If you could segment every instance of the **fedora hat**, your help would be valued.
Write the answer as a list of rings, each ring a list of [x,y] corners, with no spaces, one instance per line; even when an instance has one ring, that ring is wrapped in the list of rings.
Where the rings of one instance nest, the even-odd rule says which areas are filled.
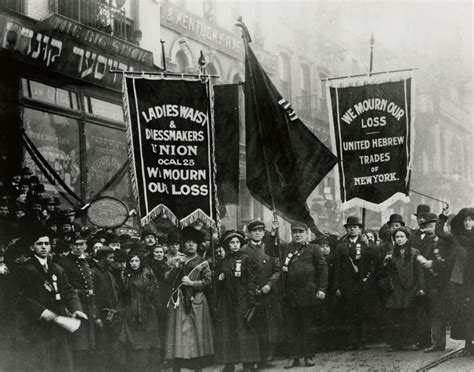
[[[425,204],[421,204],[417,206],[416,214],[415,212],[414,215],[418,217],[424,214],[431,213],[430,206]]]
[[[362,223],[360,222],[358,217],[356,216],[349,216],[347,219],[346,224],[343,226],[346,228],[350,226],[358,226],[362,227]]]
[[[405,222],[403,221],[403,217],[399,214],[392,214],[391,216],[390,214],[389,221],[387,223],[389,226],[392,223],[399,223],[403,226],[405,226]]]

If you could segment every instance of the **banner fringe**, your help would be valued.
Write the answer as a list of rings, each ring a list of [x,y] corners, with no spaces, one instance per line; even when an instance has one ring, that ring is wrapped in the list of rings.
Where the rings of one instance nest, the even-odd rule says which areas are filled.
[[[126,125],[127,149],[127,155],[129,170],[129,176],[133,195],[139,217],[141,214],[138,187],[136,176],[135,159],[133,147],[132,126],[129,109],[128,90],[126,82],[128,78],[124,75],[122,79],[122,87],[123,95],[122,93],[123,107]]]
[[[150,223],[156,218],[164,214],[166,218],[170,220],[175,226],[179,227],[179,222],[177,218],[173,212],[167,207],[163,204],[160,204],[154,208],[145,216],[141,218],[141,222],[142,226],[144,226]]]
[[[209,104],[210,110],[209,114],[210,122],[209,120],[210,125],[211,139],[210,143],[211,149],[212,170],[214,174],[212,178],[214,195],[214,201],[215,225],[216,230],[218,235],[220,235],[221,226],[220,219],[219,204],[216,181],[217,167],[215,155],[215,129],[214,106],[214,92],[211,79],[208,79],[207,83],[207,87],[209,99]]]
[[[190,225],[199,220],[203,222],[207,227],[216,229],[216,224],[214,220],[206,214],[200,209],[197,209],[189,215],[179,221],[182,227],[185,227]]]
[[[347,209],[354,207],[360,207],[376,212],[381,212],[389,208],[394,202],[401,201],[407,204],[410,200],[409,196],[401,192],[397,192],[397,193],[393,195],[380,204],[375,204],[366,200],[358,198],[354,198],[346,202],[342,202],[342,208]]]
[[[388,73],[386,75],[368,76],[370,75],[360,77],[329,81],[326,84],[326,98],[329,120],[331,144],[333,152],[339,155],[337,151],[334,120],[330,88],[344,88],[358,86],[362,86],[368,84],[377,84],[389,82],[396,82],[411,79],[410,116],[410,131],[411,135],[410,142],[410,152],[409,161],[407,165],[407,175],[404,183],[408,184],[410,180],[413,163],[415,136],[414,124],[415,118],[415,84],[413,71],[404,71],[406,72]],[[334,169],[335,183],[335,195],[341,199],[341,207],[345,209],[353,207],[360,207],[377,212],[380,212],[387,208],[393,203],[399,200],[406,202],[410,200],[409,196],[402,193],[397,193],[379,205],[369,202],[359,198],[354,198],[348,201],[342,201],[341,191],[340,166],[341,161],[340,159]]]

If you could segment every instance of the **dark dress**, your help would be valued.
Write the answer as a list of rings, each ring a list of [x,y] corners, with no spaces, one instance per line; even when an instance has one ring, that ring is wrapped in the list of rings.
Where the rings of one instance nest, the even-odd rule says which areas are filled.
[[[398,253],[401,247],[396,247],[393,255],[387,266],[387,272],[393,289],[387,299],[386,306],[388,313],[389,327],[388,342],[392,347],[397,348],[414,344],[418,336],[416,320],[416,310],[418,291],[425,290],[425,284],[423,268],[417,261],[417,256],[421,253],[416,249],[406,246],[403,256]]]
[[[158,325],[155,307],[157,301],[158,287],[156,279],[152,271],[149,268],[145,267],[138,270],[132,270],[126,274],[124,285],[124,289],[120,296],[119,303],[119,339],[123,353],[121,353],[122,363],[126,370],[132,371],[156,371],[161,369],[160,364],[160,352],[159,354],[160,341]]]
[[[216,358],[218,363],[225,364],[232,364],[242,362],[257,362],[260,358],[260,354],[257,335],[255,329],[251,329],[244,323],[244,316],[247,310],[256,304],[255,291],[257,283],[257,262],[252,258],[240,251],[235,253],[230,253],[219,263],[216,272],[216,278],[221,274],[225,274],[223,280],[217,279],[217,319],[215,328],[216,334]]]
[[[117,370],[116,355],[118,344],[118,335],[114,326],[118,309],[118,300],[119,288],[114,276],[101,262],[93,270],[93,276],[95,295],[97,318],[101,319],[103,327],[96,329],[96,340],[98,355],[96,368],[103,370]]]
[[[50,371],[64,372],[73,370],[72,352],[67,331],[57,325],[52,321],[48,322],[39,319],[46,308],[58,315],[66,316],[66,307],[69,312],[82,311],[82,307],[77,295],[71,286],[62,267],[48,260],[48,272],[46,273],[37,259],[34,257],[20,268],[19,267],[15,281],[18,292],[17,303],[17,309],[24,318],[25,322],[23,329],[29,344],[22,357],[23,366],[22,370],[41,371]],[[58,288],[58,294],[54,289],[54,281]]]
[[[450,316],[451,320],[451,332],[450,337],[454,339],[472,341],[474,337],[474,317],[473,304],[474,294],[474,230],[467,231],[463,226],[463,220],[467,215],[474,216],[474,208],[464,208],[451,220],[451,233],[444,233],[443,228],[447,220],[446,216],[440,215],[435,231],[437,236],[450,246],[454,255],[454,262],[450,278],[450,296],[452,307]],[[468,297],[471,301],[465,301]]]

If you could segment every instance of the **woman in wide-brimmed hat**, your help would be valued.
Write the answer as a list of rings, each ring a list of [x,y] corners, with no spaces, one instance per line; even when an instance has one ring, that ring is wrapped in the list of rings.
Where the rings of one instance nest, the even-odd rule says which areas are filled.
[[[473,311],[474,292],[474,208],[464,208],[460,210],[458,214],[453,217],[449,225],[450,232],[443,231],[448,219],[448,209],[446,206],[440,215],[435,230],[436,235],[444,242],[449,242],[453,251],[455,257],[450,279],[450,295],[452,303],[451,326],[451,338],[465,341],[465,353],[470,355],[474,354],[474,346],[472,342],[474,335],[474,309]]]
[[[255,307],[258,269],[256,259],[240,251],[245,242],[244,234],[235,230],[229,230],[223,236],[221,245],[225,252],[225,257],[220,262],[216,270],[217,280],[217,305],[218,311],[216,331],[216,356],[219,363],[225,365],[224,371],[234,371],[234,364],[243,362],[243,371],[250,371],[255,363],[259,361],[260,355],[258,340],[256,331],[245,323],[244,317],[247,311]]]
[[[168,316],[165,353],[165,358],[171,362],[174,371],[178,371],[182,368],[193,369],[198,372],[204,367],[213,363],[213,357],[214,351],[212,325],[209,308],[204,292],[204,288],[211,286],[211,271],[208,262],[196,253],[204,238],[202,232],[192,227],[185,227],[182,231],[184,245],[182,248],[184,255],[180,257],[167,273],[166,276],[172,284],[171,293],[168,303]]]

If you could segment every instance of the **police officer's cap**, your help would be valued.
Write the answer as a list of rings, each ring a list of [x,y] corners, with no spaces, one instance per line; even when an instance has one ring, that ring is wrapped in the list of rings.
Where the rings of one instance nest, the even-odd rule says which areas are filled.
[[[254,230],[260,228],[261,228],[265,229],[265,225],[262,221],[256,220],[252,221],[247,225],[247,230],[249,231]]]
[[[308,230],[308,226],[305,223],[301,222],[295,222],[291,224],[291,230],[299,230],[306,231]]]

